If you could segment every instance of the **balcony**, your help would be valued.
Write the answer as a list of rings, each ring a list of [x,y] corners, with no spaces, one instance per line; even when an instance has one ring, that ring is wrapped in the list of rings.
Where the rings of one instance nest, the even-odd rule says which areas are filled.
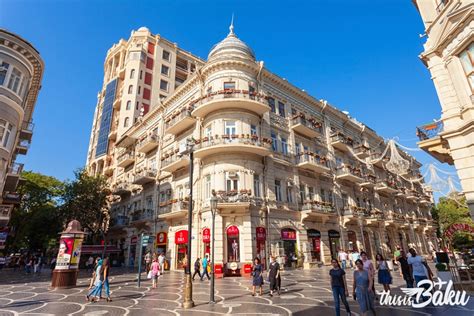
[[[292,118],[292,122],[291,129],[300,134],[308,137],[313,138],[319,135],[321,135],[322,128],[322,124],[313,119],[311,119],[307,120],[302,114],[295,116]]]
[[[233,210],[238,209],[242,210],[247,209],[252,205],[256,206],[260,206],[262,204],[262,200],[263,199],[251,196],[251,190],[244,189],[240,190],[220,191],[217,192],[218,203],[217,208],[221,210],[227,209],[231,209]]]
[[[310,170],[318,174],[327,173],[331,170],[328,166],[328,163],[326,158],[310,152],[306,152],[308,153],[301,154],[298,156],[296,156],[296,162],[298,167],[304,169]]]
[[[203,117],[215,111],[230,109],[236,109],[243,110],[255,113],[260,116],[267,112],[271,111],[266,98],[264,95],[253,93],[243,90],[236,90],[230,89],[228,90],[220,90],[207,95],[195,101],[191,105],[195,107],[191,115],[198,117]]]
[[[158,147],[159,143],[158,140],[158,136],[154,133],[152,133],[139,140],[136,146],[136,149],[138,152],[147,153],[154,149]]]
[[[5,182],[3,190],[6,191],[15,191],[18,185],[21,173],[23,169],[23,164],[17,163],[13,163],[8,169],[5,180]]]
[[[193,107],[186,107],[182,109],[182,110],[172,114],[165,122],[165,131],[170,134],[176,135],[182,132],[195,125],[196,119],[191,115]]]
[[[122,183],[117,183],[112,189],[112,194],[117,195],[121,195],[119,196],[130,194],[132,189],[130,184],[126,182],[120,182]]]
[[[21,201],[21,196],[20,194],[16,192],[12,192],[4,191],[3,196],[3,203],[6,204],[19,204]]]
[[[352,139],[353,138],[347,137],[342,133],[339,133],[341,132],[331,135],[331,145],[335,148],[340,150],[344,152],[348,152],[349,151],[349,147],[353,147],[354,143]]]
[[[382,168],[384,167],[384,163],[387,163],[389,160],[388,154],[387,154],[381,159],[380,159],[383,152],[379,150],[376,151],[371,153],[370,158],[371,156],[371,163],[376,166],[380,168]]]
[[[340,180],[344,180],[355,183],[363,183],[365,179],[364,178],[362,174],[362,172],[360,168],[353,167],[348,165],[344,165],[344,166],[338,168],[336,172],[336,179]]]
[[[124,168],[134,163],[135,159],[135,152],[131,151],[127,152],[126,152],[119,156],[117,160],[117,166],[120,167]]]
[[[142,185],[149,183],[154,182],[156,177],[157,173],[156,169],[144,168],[146,169],[139,170],[135,176],[134,179],[133,184]]]
[[[11,211],[13,207],[12,205],[0,205],[0,222],[5,222],[6,220],[7,224],[10,218],[11,212]]]
[[[119,216],[112,217],[111,220],[110,227],[117,227],[128,226],[129,224],[129,217],[124,215],[117,215]]]
[[[154,216],[154,210],[152,209],[146,209],[142,210],[136,210],[132,213],[131,222],[133,223],[145,221],[153,220]]]
[[[231,152],[249,154],[253,154],[261,156],[266,156],[270,155],[271,140],[264,138],[260,138],[255,135],[244,134],[240,135],[226,135],[216,136],[208,138],[206,137],[201,140],[195,140],[196,143],[194,147],[194,156],[201,159],[212,155],[214,155],[221,153],[229,153]]]
[[[367,176],[366,174],[364,178],[363,176],[363,182],[360,183],[360,186],[366,188],[374,188],[376,184],[376,176],[372,174],[368,174]]]
[[[169,172],[171,173],[183,168],[188,168],[189,166],[189,158],[187,155],[181,156],[176,152],[174,152],[170,154],[165,154],[162,158],[162,165],[161,169],[164,171]]]
[[[24,140],[31,141],[34,127],[34,124],[31,122],[24,122],[20,131],[20,132],[19,136],[21,140]]]
[[[159,213],[158,218],[162,219],[166,219],[183,218],[187,214],[189,205],[189,202],[185,200],[180,200],[175,199],[160,203]]]
[[[436,159],[441,162],[446,163],[453,165],[453,160],[448,142],[440,135],[443,131],[444,127],[442,121],[438,121],[432,123],[426,124],[422,126],[417,127],[416,134],[419,139],[418,146],[423,150],[432,156]]]
[[[17,153],[22,155],[26,155],[30,147],[30,141],[28,140],[20,140],[18,144],[17,145],[16,149]]]
[[[323,223],[327,221],[330,217],[337,215],[336,211],[334,207],[331,203],[327,202],[317,201],[305,201],[302,206],[301,212],[302,214],[302,221],[307,220],[321,219]]]
[[[370,148],[364,145],[363,145],[360,144],[355,147],[354,148],[354,154],[360,159],[364,159],[370,156]]]
[[[391,181],[387,181],[383,180],[384,181],[378,181],[375,187],[375,191],[390,194],[394,194],[398,192],[398,188],[395,182]]]

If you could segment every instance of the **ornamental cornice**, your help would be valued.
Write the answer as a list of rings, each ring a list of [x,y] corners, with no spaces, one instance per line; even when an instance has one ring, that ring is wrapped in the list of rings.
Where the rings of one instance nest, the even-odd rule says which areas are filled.
[[[228,70],[232,69],[237,70],[242,69],[247,69],[253,71],[257,73],[259,69],[258,63],[254,62],[250,62],[246,60],[234,59],[226,59],[222,60],[218,60],[207,64],[201,69],[201,73],[204,78],[208,76],[209,74],[214,72]]]
[[[448,58],[453,55],[457,53],[457,51],[461,49],[463,45],[467,42],[469,38],[474,37],[474,20],[472,20],[457,36],[453,38],[443,51],[442,55],[444,59]]]

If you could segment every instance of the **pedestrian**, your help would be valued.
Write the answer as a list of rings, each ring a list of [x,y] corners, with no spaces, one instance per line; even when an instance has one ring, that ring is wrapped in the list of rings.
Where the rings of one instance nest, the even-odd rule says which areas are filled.
[[[263,268],[259,259],[255,257],[254,262],[254,263],[252,267],[252,278],[253,276],[252,283],[252,296],[256,296],[256,288],[258,285],[259,289],[259,295],[262,296],[263,294],[263,288],[262,290],[263,282]]]
[[[105,289],[106,297],[107,302],[111,302],[112,300],[110,296],[109,273],[110,275],[110,260],[109,258],[105,258],[102,265],[101,272],[100,271],[102,278],[103,285]],[[101,298],[102,287],[99,294],[99,298]]]
[[[144,258],[145,264],[145,268],[146,274],[148,274],[150,270],[151,261],[152,257],[151,258],[151,253],[148,251],[145,256]]]
[[[164,268],[165,256],[163,252],[162,251],[158,257],[158,262],[160,266],[160,273],[163,274],[164,272]]]
[[[86,299],[89,301],[95,302],[96,300],[96,294],[100,295],[101,293],[102,285],[102,281],[100,275],[100,273],[103,261],[98,257],[96,260],[96,265],[94,268],[94,272],[93,272],[88,294],[86,295]],[[100,288],[100,293],[99,291]]]
[[[201,277],[201,281],[203,280],[204,276],[208,276],[207,277],[209,281],[210,279],[208,268],[209,264],[208,254],[206,254],[204,258],[202,260],[203,273]]]
[[[346,269],[348,254],[342,249],[340,249],[338,254],[339,260],[340,261],[342,265],[342,269],[344,270]]]
[[[37,274],[39,271],[40,260],[39,256],[34,256],[33,259],[33,268],[34,274]]]
[[[152,288],[157,288],[157,284],[158,278],[160,274],[160,265],[157,258],[153,258],[152,264],[151,264],[152,282]]]
[[[353,295],[354,299],[358,302],[360,310],[363,315],[367,315],[368,310],[372,311],[373,315],[376,315],[375,310],[375,304],[374,300],[375,294],[373,288],[373,275],[364,269],[364,262],[360,259],[355,262],[357,268],[354,272],[353,281]]]
[[[26,262],[25,269],[26,273],[29,274],[31,273],[31,269],[33,265],[33,257],[29,256],[31,257],[28,257]]]
[[[200,271],[201,269],[201,260],[199,257],[195,260],[194,265],[194,273],[192,277],[193,282],[197,273],[199,277],[202,282],[202,276]]]
[[[331,286],[335,303],[336,316],[340,316],[340,301],[341,299],[346,309],[347,315],[351,315],[350,307],[348,303],[346,298],[348,295],[348,289],[345,275],[345,271],[341,267],[339,263],[336,259],[332,259],[331,263],[333,267],[329,272],[331,279]]]
[[[352,254],[352,250],[348,250],[347,253],[347,255],[349,263],[350,268],[352,269],[354,265],[353,266]]]
[[[397,260],[399,263],[400,268],[402,272],[403,278],[406,282],[407,288],[413,288],[413,284],[414,280],[412,275],[410,271],[410,267],[408,263],[408,259],[405,252],[401,249],[400,254],[400,255]]]
[[[187,254],[185,254],[183,259],[182,260],[182,266],[184,270],[185,274],[186,272],[188,263],[188,259]]]
[[[360,259],[360,255],[358,251],[356,250],[354,250],[351,254],[351,259],[353,263],[353,269],[355,270],[357,269],[355,265],[355,262]]]
[[[375,268],[371,260],[369,259],[368,258],[367,253],[364,251],[360,252],[361,260],[363,263],[363,268],[368,272],[372,279],[374,279],[375,275]],[[372,290],[374,294],[375,292],[375,290],[374,283],[372,283]]]
[[[278,262],[276,262],[276,259],[274,255],[273,257],[272,255],[268,273],[268,278],[270,285],[270,296],[273,296],[274,291],[277,291],[278,295],[280,295],[281,280],[280,271],[280,266]],[[259,257],[257,259],[260,261]]]
[[[90,255],[86,263],[87,270],[88,272],[92,272],[92,271],[94,267],[94,259],[92,255]]]
[[[376,267],[378,271],[378,282],[383,285],[384,291],[389,292],[390,292],[390,285],[392,282],[392,277],[389,270],[388,265],[386,261],[381,254],[377,254],[376,257]]]
[[[415,282],[416,287],[420,281],[428,279],[432,280],[433,275],[431,270],[426,261],[422,256],[418,255],[414,248],[410,248],[408,252],[412,255],[407,260]],[[423,285],[426,291],[429,287],[428,283]],[[428,299],[428,298],[422,295],[424,301]]]

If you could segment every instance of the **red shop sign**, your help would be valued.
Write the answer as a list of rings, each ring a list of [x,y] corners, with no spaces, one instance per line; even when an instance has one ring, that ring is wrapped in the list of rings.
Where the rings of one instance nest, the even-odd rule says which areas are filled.
[[[188,241],[188,231],[186,230],[180,230],[175,233],[175,244],[186,244]]]
[[[259,241],[265,241],[266,239],[266,229],[262,227],[256,227],[256,240]]]
[[[296,231],[295,231],[291,229],[283,229],[281,232],[281,239],[284,240],[296,240]]]
[[[136,244],[138,239],[138,237],[136,236],[132,236],[131,239],[130,243],[132,244]]]
[[[156,241],[157,245],[160,245],[167,244],[167,233],[165,232],[161,232],[157,234]]]
[[[208,228],[204,228],[202,232],[202,240],[204,243],[208,243],[210,242],[211,234],[210,229]]]
[[[227,236],[238,236],[239,234],[239,230],[237,226],[233,225],[228,227],[226,233],[227,231]]]

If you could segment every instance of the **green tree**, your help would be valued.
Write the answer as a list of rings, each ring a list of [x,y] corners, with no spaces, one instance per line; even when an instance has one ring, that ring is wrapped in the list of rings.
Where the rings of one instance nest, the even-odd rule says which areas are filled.
[[[24,248],[43,251],[47,249],[49,242],[53,239],[57,239],[58,235],[62,228],[62,222],[58,208],[64,187],[64,183],[53,177],[30,171],[24,171],[21,176],[25,181],[19,185],[18,190],[22,197],[20,204],[13,212],[9,225],[12,233],[7,243],[8,249],[14,251]]]
[[[466,205],[466,201],[465,197],[459,198],[458,193],[457,195],[440,198],[438,204],[433,208],[432,213],[433,218],[438,224],[438,235],[441,237],[444,230],[454,223],[473,223],[469,213],[469,210]],[[474,238],[470,234],[461,232],[456,232],[452,240],[453,246],[457,249],[474,245]]]
[[[91,176],[83,169],[75,171],[75,180],[66,182],[63,196],[62,197],[63,203],[61,207],[61,213],[65,224],[74,219],[78,220],[81,224],[90,234],[88,237],[94,242],[98,242],[109,218],[109,214],[107,204],[107,197],[110,193],[105,177],[99,176]]]

